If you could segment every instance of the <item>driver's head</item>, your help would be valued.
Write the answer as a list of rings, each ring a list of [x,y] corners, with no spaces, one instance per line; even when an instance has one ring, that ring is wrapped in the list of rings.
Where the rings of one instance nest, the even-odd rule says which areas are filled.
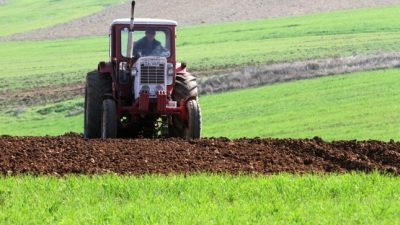
[[[146,37],[148,41],[153,41],[155,39],[156,31],[153,29],[147,29],[145,33]]]

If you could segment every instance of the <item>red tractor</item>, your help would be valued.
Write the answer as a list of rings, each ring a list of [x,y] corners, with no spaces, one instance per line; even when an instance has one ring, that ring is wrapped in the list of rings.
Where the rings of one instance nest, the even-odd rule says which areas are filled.
[[[198,95],[196,77],[186,71],[186,64],[176,62],[175,40],[177,22],[170,20],[148,19],[134,19],[134,11],[135,1],[132,1],[131,18],[114,20],[110,28],[110,62],[99,62],[97,70],[87,74],[85,91],[84,134],[85,138],[109,138],[142,136],[143,137],[180,137],[190,139],[200,138],[201,124],[201,113],[198,101]]]

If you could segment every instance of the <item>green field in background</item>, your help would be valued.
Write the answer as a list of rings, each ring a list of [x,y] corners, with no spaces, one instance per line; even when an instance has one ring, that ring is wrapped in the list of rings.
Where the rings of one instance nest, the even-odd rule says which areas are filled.
[[[390,52],[400,50],[400,19],[400,6],[383,8],[363,9],[303,16],[251,21],[227,23],[214,25],[206,25],[178,28],[177,48],[178,58],[187,62],[191,70],[202,70],[217,67],[225,67],[272,62],[291,61],[327,57],[347,56],[357,54],[372,54],[378,52]],[[104,37],[89,37],[74,39],[43,41],[0,42],[0,63],[3,67],[3,71],[0,77],[3,86],[13,87],[12,83],[16,80],[20,83],[34,75],[41,76],[57,76],[61,74],[76,73],[76,71],[88,71],[96,68],[99,61],[108,60],[108,38]],[[54,81],[47,81],[42,85],[49,85]],[[83,81],[84,73],[81,78],[75,78]]]
[[[309,138],[317,136],[330,140],[339,139],[375,139],[387,141],[391,139],[400,140],[400,104],[400,93],[398,89],[400,85],[400,70],[394,69],[341,75],[297,81],[210,95],[200,96],[203,119],[203,136],[222,136],[231,138],[248,137]],[[13,112],[3,113],[0,119],[8,122],[0,124],[0,134],[25,135],[56,135],[71,131],[83,132],[83,115],[68,116],[69,113],[74,111],[83,105],[83,98],[78,98],[69,101],[31,108],[17,116],[13,116]]]
[[[244,136],[299,138],[318,136],[331,140],[336,139],[357,139],[400,140],[400,93],[398,89],[400,85],[400,69],[364,72],[298,81],[212,95],[201,98],[201,103],[204,110],[204,134],[208,136],[226,136],[234,138]]]
[[[70,0],[66,1],[58,0],[7,0],[6,4],[0,6],[0,36],[10,35],[16,33],[24,32],[65,22],[97,12],[113,4],[122,2],[118,0],[104,0],[100,1],[92,0]]]
[[[0,224],[172,224],[400,224],[400,179],[389,175],[353,173],[340,175],[294,175],[284,174],[268,176],[238,176],[203,174],[186,176],[180,175],[163,176],[151,175],[135,177],[111,175],[81,176],[69,176],[62,178],[34,176],[0,177]]]

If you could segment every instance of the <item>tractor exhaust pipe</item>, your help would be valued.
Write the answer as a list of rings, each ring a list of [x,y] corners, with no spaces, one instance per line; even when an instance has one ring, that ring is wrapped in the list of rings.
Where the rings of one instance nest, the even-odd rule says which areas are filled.
[[[133,0],[131,4],[131,13],[130,24],[128,36],[127,49],[127,53],[126,55],[131,59],[133,58],[133,54],[134,44],[133,40],[134,40],[133,34],[134,30],[134,17],[135,1]]]

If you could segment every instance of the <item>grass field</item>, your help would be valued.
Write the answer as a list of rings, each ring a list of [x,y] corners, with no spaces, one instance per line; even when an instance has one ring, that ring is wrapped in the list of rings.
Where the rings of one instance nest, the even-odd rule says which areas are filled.
[[[0,177],[0,224],[172,224],[400,224],[400,218],[400,181],[396,176],[373,174],[350,174],[323,176],[319,175],[290,175],[286,174],[267,176],[238,176],[203,174],[187,176],[178,175],[168,176],[148,175],[140,177],[109,175],[89,177],[85,176],[70,176],[62,178],[39,176]]]
[[[273,62],[301,60],[305,59],[393,51],[400,50],[400,25],[396,22],[400,19],[399,6],[374,9],[364,9],[304,16],[251,21],[189,27],[178,29],[178,41],[177,45],[178,59],[186,61],[191,69],[198,70],[204,70],[216,67],[224,67]],[[96,68],[98,61],[108,60],[108,41],[106,37],[87,37],[86,38],[46,41],[0,42],[0,63],[4,65],[3,72],[0,76],[4,85],[14,87],[8,82],[29,83],[23,81],[34,75],[41,76],[56,76],[61,73],[72,73],[78,71],[86,71]],[[4,77],[13,77],[11,82]],[[51,84],[47,81],[43,85]]]
[[[89,38],[63,40],[20,42],[0,42],[0,52],[2,55],[0,59],[3,65],[7,65],[6,70],[1,77],[13,77],[20,76],[29,77],[33,75],[44,76],[49,75],[57,76],[58,73],[69,73],[82,70],[96,69],[99,61],[104,61],[108,59],[108,38],[91,37]],[[85,78],[83,74],[81,78]]]
[[[203,136],[224,136],[232,138],[262,136],[260,137],[301,138],[319,136],[327,140],[340,139],[357,139],[400,140],[400,106],[396,103],[400,102],[400,93],[397,89],[400,85],[400,69],[387,70],[366,72],[311,79],[292,82],[199,97],[203,116]],[[43,106],[34,107],[14,117],[11,112],[1,115],[0,119],[8,122],[0,124],[0,133],[18,135],[51,135],[62,134],[69,131],[82,132],[83,122],[83,115],[67,116],[70,111],[82,106],[82,98]]]
[[[396,103],[400,102],[400,93],[397,88],[400,84],[400,70],[394,70],[363,72],[350,75],[341,75],[293,82],[212,95],[201,98],[202,106],[204,110],[204,134],[208,136],[218,136],[239,137],[243,136],[282,137],[300,138],[318,136],[329,139],[372,139],[387,140],[391,139],[400,140],[400,106]]]
[[[68,1],[50,0],[8,0],[7,4],[0,6],[0,36],[10,35],[16,33],[29,31],[34,29],[46,27],[64,22],[84,16],[89,15],[95,12],[99,11],[112,4],[121,2],[117,0],[104,0],[100,1],[92,0],[85,0],[81,1],[73,0]]]

